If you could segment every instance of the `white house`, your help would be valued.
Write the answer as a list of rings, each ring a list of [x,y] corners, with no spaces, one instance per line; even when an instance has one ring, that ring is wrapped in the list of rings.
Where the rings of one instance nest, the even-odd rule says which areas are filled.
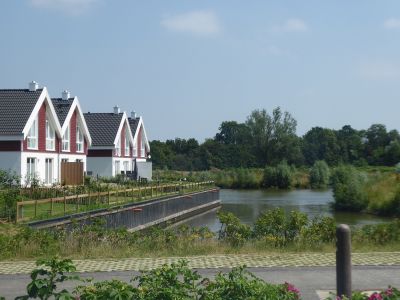
[[[88,151],[87,165],[87,169],[92,175],[109,177],[132,171],[132,162],[133,138],[126,113],[121,113],[118,107],[114,107],[114,113],[85,113],[84,116],[87,122],[89,130],[93,139]]]
[[[63,156],[61,155],[62,143],[62,138],[67,129],[62,129],[54,104],[50,97],[46,87],[39,88],[37,82],[31,82],[28,89],[0,89],[0,169],[11,170],[21,177],[21,184],[29,184],[34,178],[46,185],[51,185],[60,181],[60,163]],[[81,159],[85,159],[87,148],[91,142],[91,138],[84,121],[84,119],[76,118],[79,128],[71,128],[73,122],[65,120],[71,129],[70,146],[74,145],[80,149],[79,153],[69,153],[78,155]],[[78,141],[73,138],[71,133],[79,130],[83,135],[83,147],[77,146]],[[75,97],[74,111],[80,110],[78,101]],[[68,120],[74,119],[69,116]]]
[[[132,174],[136,180],[140,176],[138,170],[138,162],[146,163],[150,153],[150,149],[142,118],[137,118],[134,114],[129,119],[124,111],[121,113],[117,105],[112,113],[84,113],[93,141],[88,151],[87,166],[88,172],[95,176],[104,176],[109,177],[124,174]],[[150,172],[146,172],[147,179],[151,180],[151,167]]]
[[[86,172],[87,160],[87,156],[88,144],[91,145],[91,137],[79,102],[78,97],[71,98],[69,91],[64,91],[62,94],[62,98],[52,98],[53,105],[60,123],[61,129],[61,144],[59,154],[59,158],[61,162],[82,162]]]

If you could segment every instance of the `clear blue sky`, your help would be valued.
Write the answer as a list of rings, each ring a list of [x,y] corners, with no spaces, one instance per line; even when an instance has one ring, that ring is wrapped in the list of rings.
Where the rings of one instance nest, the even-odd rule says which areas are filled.
[[[233,120],[243,122],[253,109],[264,108],[271,112],[277,105],[290,112],[298,120],[298,134],[302,135],[314,125],[337,129],[348,123],[358,129],[368,128],[372,123],[383,123],[390,129],[400,129],[400,1],[301,1],[171,0],[1,0],[0,5],[0,88],[25,88],[30,80],[37,80],[41,86],[48,86],[51,97],[58,97],[64,88],[78,96],[85,111],[98,112],[111,111],[116,103],[125,111],[135,110],[144,117],[146,128],[150,139],[186,138],[194,137],[200,140],[215,135],[222,120]]]

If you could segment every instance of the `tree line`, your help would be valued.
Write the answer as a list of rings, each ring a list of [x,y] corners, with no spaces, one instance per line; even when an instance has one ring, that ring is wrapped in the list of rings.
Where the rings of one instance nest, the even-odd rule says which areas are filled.
[[[177,138],[163,142],[154,139],[151,143],[153,164],[155,168],[178,170],[208,170],[214,168],[222,169],[233,168],[263,168],[267,165],[275,166],[285,160],[289,165],[302,166],[312,166],[316,161],[325,160],[329,166],[336,166],[340,164],[350,164],[358,166],[371,165],[378,165],[393,166],[400,161],[400,134],[396,129],[388,131],[384,124],[373,124],[366,130],[356,130],[347,124],[338,130],[319,127],[314,127],[301,137],[296,134],[297,120],[288,112],[283,112],[279,106],[269,113],[265,109],[252,111],[244,123],[233,121],[223,121],[214,137],[207,139],[201,144],[194,138],[185,139]]]

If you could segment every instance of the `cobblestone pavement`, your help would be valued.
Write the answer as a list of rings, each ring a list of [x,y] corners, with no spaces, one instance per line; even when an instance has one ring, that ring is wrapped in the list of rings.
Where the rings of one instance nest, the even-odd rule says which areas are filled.
[[[285,253],[283,254],[259,255],[252,254],[240,255],[216,255],[200,256],[182,257],[148,258],[107,259],[96,259],[74,260],[78,272],[92,272],[131,271],[146,270],[155,268],[167,263],[172,263],[184,259],[188,261],[191,268],[204,269],[208,268],[212,269],[217,268],[229,268],[241,265],[245,265],[249,267],[300,267],[331,266],[335,265],[335,253]],[[352,260],[354,266],[391,266],[400,265],[400,252],[374,252],[370,253],[352,253]],[[16,261],[14,262],[0,262],[0,274],[26,274],[31,272],[35,267],[35,261]]]

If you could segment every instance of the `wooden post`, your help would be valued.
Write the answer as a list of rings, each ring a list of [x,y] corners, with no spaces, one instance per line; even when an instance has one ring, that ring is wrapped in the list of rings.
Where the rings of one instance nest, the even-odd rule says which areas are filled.
[[[53,198],[51,198],[50,214],[51,215],[53,215],[54,203]]]
[[[37,202],[39,201],[35,200],[34,215],[35,219],[37,216],[37,207],[38,203]]]
[[[66,215],[66,201],[65,188],[63,192],[64,202],[64,215]]]
[[[21,219],[23,219],[23,203],[19,204],[17,202],[17,213],[16,222],[17,222]]]
[[[343,295],[344,296],[351,300],[352,288],[352,283],[351,274],[352,270],[351,261],[351,235],[349,226],[344,224],[339,224],[336,229],[337,242],[336,259],[336,274],[337,290],[337,294],[341,299]]]
[[[110,204],[110,192],[108,188],[108,192],[107,196],[108,194],[107,199],[107,203],[109,207]]]
[[[138,189],[138,196],[140,202],[141,199],[141,189],[139,184]]]
[[[91,200],[91,196],[90,189],[89,187],[88,194],[88,205],[90,208]]]

